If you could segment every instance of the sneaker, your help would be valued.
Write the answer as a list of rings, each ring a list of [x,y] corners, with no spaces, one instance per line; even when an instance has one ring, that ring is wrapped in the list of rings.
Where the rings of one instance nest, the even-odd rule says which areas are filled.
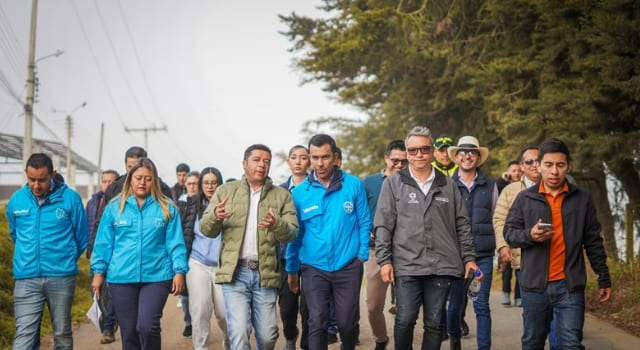
[[[382,343],[376,342],[375,341],[375,346],[374,350],[386,350],[387,345],[388,343],[388,339],[387,341]]]
[[[192,337],[192,327],[190,324],[189,326],[185,326],[184,330],[182,334],[182,338],[187,339]]]
[[[394,305],[392,305],[388,310],[389,313],[395,315],[396,313],[396,306]]]
[[[469,328],[467,324],[463,319],[461,322],[461,332],[462,336],[469,336]]]
[[[329,344],[333,344],[338,342],[338,339],[337,334],[332,333],[328,333],[327,338],[327,343]]]
[[[100,344],[106,344],[113,343],[115,340],[114,334],[110,332],[107,332],[103,333],[101,338],[100,340]]]
[[[181,299],[178,299],[177,304],[176,302],[176,307],[178,308],[182,308],[182,303]]]
[[[517,298],[516,300],[515,298],[515,306],[518,307],[522,307],[522,300],[521,298]]]
[[[294,350],[296,349],[295,342],[296,344],[296,340],[295,338],[293,339],[285,339],[285,343],[283,347],[283,350]]]
[[[502,305],[509,306],[511,305],[510,298],[510,293],[503,292],[501,302]]]

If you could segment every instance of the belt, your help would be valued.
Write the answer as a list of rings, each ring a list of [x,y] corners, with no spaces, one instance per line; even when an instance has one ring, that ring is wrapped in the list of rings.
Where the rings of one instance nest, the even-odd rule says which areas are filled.
[[[238,261],[238,265],[241,266],[245,267],[252,270],[257,270],[258,268],[258,261],[254,260],[240,259]]]

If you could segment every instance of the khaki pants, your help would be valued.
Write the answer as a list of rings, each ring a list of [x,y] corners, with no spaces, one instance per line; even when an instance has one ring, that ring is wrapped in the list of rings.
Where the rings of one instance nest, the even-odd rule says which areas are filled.
[[[384,313],[385,300],[387,291],[389,284],[383,282],[380,275],[380,268],[377,264],[374,249],[370,249],[369,259],[365,264],[366,286],[366,302],[370,326],[376,342],[383,343],[388,341],[387,331]]]

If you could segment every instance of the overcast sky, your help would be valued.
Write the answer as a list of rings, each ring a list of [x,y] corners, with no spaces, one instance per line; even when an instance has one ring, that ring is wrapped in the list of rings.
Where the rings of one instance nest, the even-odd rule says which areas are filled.
[[[225,178],[242,176],[241,160],[244,149],[252,143],[265,143],[274,153],[288,150],[291,145],[308,142],[299,132],[304,121],[330,115],[359,116],[354,109],[336,104],[316,84],[300,86],[302,76],[292,65],[293,54],[287,50],[293,45],[277,32],[286,29],[276,15],[292,13],[321,15],[315,8],[321,2],[308,0],[248,1],[189,0],[109,0],[40,0],[38,7],[36,58],[47,56],[59,49],[65,51],[62,56],[43,59],[37,63],[39,86],[35,114],[47,127],[34,120],[34,137],[66,142],[65,113],[52,113],[53,108],[69,112],[86,101],[87,105],[73,113],[72,149],[97,165],[98,160],[100,123],[105,122],[105,137],[102,167],[124,171],[123,153],[131,145],[144,145],[143,133],[126,133],[124,128],[167,127],[167,132],[149,133],[148,154],[156,163],[164,180],[171,185],[175,182],[175,164],[185,161],[195,170],[211,165],[218,167]],[[0,8],[0,131],[23,136],[24,130],[23,103],[11,96],[14,92],[24,101],[31,4],[29,0],[1,0]],[[271,176],[279,181],[289,170],[280,164],[273,164]],[[4,175],[0,180],[6,183],[10,177]],[[79,175],[76,183],[84,182]]]

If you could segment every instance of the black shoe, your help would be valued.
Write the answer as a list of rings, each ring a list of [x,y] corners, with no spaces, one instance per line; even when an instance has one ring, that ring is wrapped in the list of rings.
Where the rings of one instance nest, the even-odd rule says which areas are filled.
[[[189,326],[185,326],[184,330],[182,334],[182,336],[184,339],[191,338],[192,336],[192,327],[190,324]]]
[[[461,325],[461,332],[462,336],[469,336],[469,328],[467,324],[464,320],[462,320]]]
[[[327,339],[327,343],[329,344],[333,344],[338,342],[338,339],[337,334],[329,333],[328,332]]]
[[[374,350],[386,350],[386,348],[388,343],[388,339],[387,341],[383,343],[375,342],[375,346]]]

